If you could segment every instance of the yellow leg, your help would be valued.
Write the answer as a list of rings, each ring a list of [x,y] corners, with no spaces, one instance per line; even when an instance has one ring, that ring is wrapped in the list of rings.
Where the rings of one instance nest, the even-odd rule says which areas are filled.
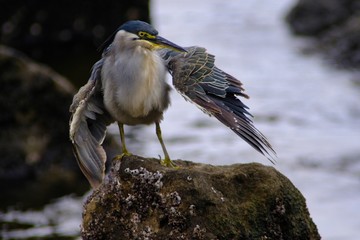
[[[122,123],[118,123],[119,130],[120,134],[120,136],[122,147],[122,154],[118,157],[120,157],[120,160],[123,156],[127,156],[131,155],[130,151],[129,153],[126,147],[125,139],[124,126]]]
[[[162,149],[164,153],[164,160],[161,160],[161,164],[168,167],[176,167],[175,163],[172,162],[170,158],[164,143],[162,137],[161,129],[160,127],[160,123],[157,122],[156,125],[156,134],[160,143],[162,147]]]

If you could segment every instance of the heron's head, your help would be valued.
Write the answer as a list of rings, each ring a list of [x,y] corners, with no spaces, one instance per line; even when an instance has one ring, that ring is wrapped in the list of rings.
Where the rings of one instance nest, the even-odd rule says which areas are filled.
[[[158,35],[158,31],[149,24],[145,22],[137,20],[133,20],[127,22],[120,26],[110,40],[111,42],[116,41],[121,41],[120,46],[124,48],[129,48],[139,46],[141,46],[151,50],[166,48],[182,52],[186,52],[185,49],[166,39]]]

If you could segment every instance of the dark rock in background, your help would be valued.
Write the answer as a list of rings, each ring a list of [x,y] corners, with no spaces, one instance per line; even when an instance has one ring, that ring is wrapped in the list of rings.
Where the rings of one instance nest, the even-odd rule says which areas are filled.
[[[121,24],[130,19],[137,19],[149,21],[149,0],[138,0],[130,1],[124,0],[112,1],[108,0],[80,1],[65,0],[63,1],[54,1],[36,0],[26,1],[14,0],[12,1],[1,2],[0,15],[0,44],[7,45],[23,52],[31,58],[40,62],[45,63],[72,81],[76,81],[78,87],[87,80],[92,64],[96,62],[101,55],[97,50],[110,34],[114,32]]]
[[[351,17],[346,21],[338,26],[330,29],[319,38],[318,47],[325,53],[327,58],[329,58],[331,62],[340,67],[360,70],[360,15]]]
[[[294,240],[301,239],[320,239],[316,226],[310,217],[304,198],[289,180],[273,168],[254,163],[248,164],[237,164],[229,166],[214,166],[183,161],[174,161],[179,165],[180,169],[167,168],[162,166],[157,159],[147,159],[135,156],[131,156],[113,162],[111,170],[107,179],[87,200],[83,214],[82,237],[86,239],[193,239],[290,239]]]
[[[316,1],[308,0],[299,0],[298,2],[286,17],[288,23],[293,33],[298,35],[314,37],[317,41],[315,48],[323,52],[329,61],[340,67],[354,69],[360,69],[360,2],[356,0],[320,0]]]
[[[0,45],[0,130],[0,186],[1,192],[0,196],[1,208],[8,206],[25,207],[39,207],[50,199],[74,192],[80,194],[84,193],[90,187],[80,171],[73,154],[68,134],[69,128],[69,107],[75,92],[73,85],[63,77],[44,65],[37,64],[19,52]]]
[[[307,0],[299,0],[296,5],[292,8],[287,17],[287,20],[291,27],[291,30],[296,34],[308,36],[311,36],[319,34],[327,30],[337,24],[344,22],[356,9],[354,9],[356,1],[352,0],[319,0],[315,1]]]
[[[69,107],[76,88],[62,76],[65,76],[78,87],[86,83],[88,79],[92,65],[100,58],[101,53],[97,50],[110,34],[117,29],[120,24],[131,19],[140,19],[149,22],[149,0],[143,0],[129,1],[125,0],[113,1],[106,0],[84,1],[53,1],[37,0],[25,1],[0,1],[0,44],[14,48],[0,47],[0,106],[1,110],[0,119],[0,208],[13,207],[39,207],[53,198],[72,193],[82,193],[90,187],[80,171],[72,152],[72,147],[68,137]],[[115,153],[113,141],[107,139],[104,146],[110,159]],[[35,62],[33,60],[43,63],[56,71]]]

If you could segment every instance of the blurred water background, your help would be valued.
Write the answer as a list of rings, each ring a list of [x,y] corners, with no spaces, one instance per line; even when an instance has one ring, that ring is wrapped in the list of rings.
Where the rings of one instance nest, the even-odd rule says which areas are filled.
[[[159,31],[162,36],[182,46],[196,45],[205,47],[216,56],[217,66],[241,80],[250,99],[244,101],[254,116],[255,125],[268,137],[278,155],[275,167],[290,179],[306,198],[310,213],[323,239],[336,240],[356,240],[360,234],[360,89],[354,81],[358,73],[339,70],[328,64],[316,54],[307,54],[308,39],[293,38],[284,22],[284,16],[296,1],[292,0],[262,1],[258,0],[227,1],[215,0],[189,0],[177,1],[153,0],[150,5],[153,24]],[[174,90],[172,94],[172,107],[166,112],[162,126],[163,134],[170,156],[174,159],[182,159],[218,165],[253,162],[271,165],[268,161],[216,120],[207,116],[194,106],[187,102]],[[66,196],[48,205],[42,211],[10,211],[6,213],[0,213],[0,218],[9,221],[17,220],[21,224],[35,224],[35,228],[18,231],[2,229],[4,239],[18,239],[36,236],[56,236],[60,239],[72,239],[78,235],[81,218],[81,207],[85,197]],[[155,157],[163,153],[156,138],[154,126],[132,128],[134,134],[128,146],[131,151],[139,155]],[[117,134],[117,126],[110,126],[110,132]]]

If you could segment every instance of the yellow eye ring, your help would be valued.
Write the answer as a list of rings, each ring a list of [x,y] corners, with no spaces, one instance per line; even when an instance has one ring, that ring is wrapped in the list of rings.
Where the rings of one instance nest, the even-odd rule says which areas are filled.
[[[140,31],[139,30],[138,35],[140,38],[149,39],[153,39],[156,37],[146,32]]]
[[[145,32],[141,31],[137,34],[141,37],[144,38],[148,38],[149,36],[149,34]]]

